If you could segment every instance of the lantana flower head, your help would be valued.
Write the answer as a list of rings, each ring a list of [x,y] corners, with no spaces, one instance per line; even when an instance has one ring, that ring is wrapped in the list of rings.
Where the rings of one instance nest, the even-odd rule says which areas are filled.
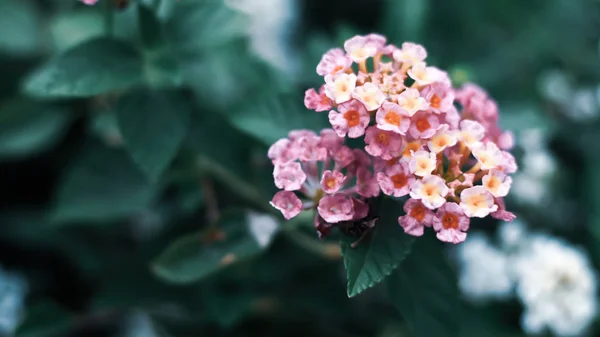
[[[518,170],[514,157],[508,151],[514,144],[512,133],[499,127],[499,107],[484,89],[470,83],[454,89],[447,72],[427,63],[427,50],[415,42],[404,42],[398,47],[387,42],[385,37],[377,34],[352,37],[344,43],[343,48],[333,48],[326,52],[317,66],[317,73],[324,78],[320,88],[306,90],[304,102],[308,110],[329,111],[328,118],[332,128],[323,130],[319,134],[306,130],[291,131],[287,138],[280,139],[271,146],[268,155],[273,163],[275,184],[280,190],[270,203],[287,218],[292,218],[304,210],[316,210],[315,226],[320,236],[326,235],[333,227],[344,222],[361,220],[370,213],[368,200],[375,198],[397,198],[405,204],[398,208],[398,223],[407,235],[423,236],[425,227],[432,227],[440,241],[458,243],[467,239],[470,219],[490,216],[505,221],[514,220],[514,214],[507,210],[504,199],[510,192],[512,181],[510,175]],[[352,138],[353,148],[348,147],[343,140]]]

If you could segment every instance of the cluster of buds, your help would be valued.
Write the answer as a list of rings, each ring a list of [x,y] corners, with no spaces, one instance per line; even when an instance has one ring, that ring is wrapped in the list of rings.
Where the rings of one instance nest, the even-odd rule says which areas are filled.
[[[317,90],[311,89],[306,92],[304,103],[307,108],[316,111],[327,111],[332,128],[321,131],[320,135],[310,131],[292,131],[288,138],[277,141],[269,150],[269,158],[273,161],[275,185],[280,189],[271,202],[288,220],[306,209],[317,209],[315,228],[323,236],[337,223],[364,218],[369,211],[366,200],[383,194],[397,198],[409,196],[403,207],[405,214],[398,217],[398,222],[408,235],[422,236],[426,227],[433,227],[441,241],[456,243],[465,241],[471,217],[483,218],[489,215],[510,222],[515,216],[506,210],[503,199],[508,193],[513,180],[507,175],[517,171],[515,159],[507,150],[513,146],[512,134],[501,130],[498,125],[498,107],[484,90],[470,83],[454,90],[446,72],[425,63],[427,52],[421,45],[405,41],[400,48],[386,43],[385,37],[375,34],[356,36],[344,42],[344,50],[336,48],[325,53],[317,67],[317,73],[324,77],[325,84]],[[344,145],[344,137],[364,139],[364,149],[351,149]]]

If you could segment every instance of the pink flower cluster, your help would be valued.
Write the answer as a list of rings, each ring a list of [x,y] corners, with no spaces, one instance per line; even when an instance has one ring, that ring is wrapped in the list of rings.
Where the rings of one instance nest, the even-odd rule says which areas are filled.
[[[471,218],[490,216],[510,222],[515,216],[506,210],[503,199],[509,192],[513,180],[508,175],[517,171],[515,159],[508,151],[513,145],[512,133],[501,131],[498,125],[498,107],[484,90],[471,83],[455,90],[446,72],[425,63],[427,53],[423,46],[405,41],[400,48],[386,43],[385,37],[375,34],[356,36],[344,42],[344,50],[336,48],[325,53],[317,67],[317,73],[324,77],[324,84],[317,90],[311,89],[306,92],[304,103],[307,108],[316,111],[327,111],[332,128],[324,130],[318,135],[310,131],[292,131],[288,138],[279,140],[268,151],[274,166],[275,185],[280,189],[271,202],[288,220],[306,209],[317,208],[315,225],[321,235],[336,223],[364,218],[369,210],[365,199],[379,196],[380,192],[391,197],[410,197],[403,206],[405,214],[398,218],[400,226],[410,235],[422,236],[426,227],[432,227],[441,241],[456,243],[465,241]],[[351,149],[343,144],[345,138],[364,138],[364,149]]]

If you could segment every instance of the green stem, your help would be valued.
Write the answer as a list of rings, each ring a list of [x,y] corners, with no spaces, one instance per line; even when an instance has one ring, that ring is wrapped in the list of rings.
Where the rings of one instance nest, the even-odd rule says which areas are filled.
[[[104,0],[104,24],[105,34],[108,36],[113,36],[114,32],[114,13],[115,15],[114,1],[112,0]]]
[[[287,238],[298,246],[316,255],[329,259],[333,259],[338,260],[341,256],[339,246],[338,244],[319,241],[313,237],[308,236],[299,231],[283,231],[283,233]]]

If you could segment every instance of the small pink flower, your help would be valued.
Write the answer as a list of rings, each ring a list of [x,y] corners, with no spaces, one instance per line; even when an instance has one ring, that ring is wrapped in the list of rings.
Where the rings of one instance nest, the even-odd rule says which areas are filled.
[[[494,169],[500,166],[503,162],[503,158],[502,151],[497,147],[495,143],[491,142],[487,142],[480,146],[476,147],[472,149],[472,154],[478,161],[482,170]]]
[[[443,116],[443,121],[450,126],[451,129],[457,129],[459,126],[460,118],[461,118],[457,110],[454,106],[451,106],[449,110]]]
[[[328,117],[333,129],[334,129],[338,136],[343,137],[347,134],[349,138],[358,138],[365,134],[365,129],[368,125],[370,121],[370,117],[364,106],[358,100],[353,100],[339,105],[338,108],[339,112],[331,110]]]
[[[336,195],[328,196],[323,197],[319,202],[318,209],[319,214],[326,222],[333,223],[337,223],[343,221],[347,221],[352,219],[354,215],[353,202],[348,198],[345,195],[337,194]]]
[[[469,217],[476,217],[483,218],[495,211],[499,208],[495,204],[493,196],[482,186],[473,186],[462,191],[460,195],[461,202],[460,205],[464,212]]]
[[[334,194],[339,191],[343,184],[346,178],[340,171],[336,171],[324,170],[321,181],[321,187],[325,193],[330,194]]]
[[[418,138],[425,139],[431,138],[436,132],[439,126],[440,126],[439,121],[436,115],[424,112],[420,112],[413,116],[409,130],[410,135],[414,138]]]
[[[316,69],[317,74],[321,76],[331,75],[335,75],[339,73],[342,73],[352,65],[352,60],[348,58],[343,50],[339,48],[331,49],[324,54]]]
[[[319,135],[321,144],[321,146],[327,148],[330,153],[342,147],[344,142],[344,138],[337,135],[337,133],[332,129],[327,128],[321,130]]]
[[[366,129],[365,142],[367,144],[365,147],[366,152],[373,156],[380,157],[385,160],[391,159],[400,155],[402,150],[402,137],[398,134],[389,131],[381,130],[374,126],[372,126]]]
[[[379,87],[372,83],[368,82],[361,86],[357,86],[352,93],[352,97],[360,101],[365,107],[369,111],[373,111],[379,108],[386,98],[384,94],[380,91]]]
[[[509,150],[513,148],[514,146],[514,142],[515,142],[513,133],[510,131],[505,131],[498,137],[497,142],[499,148],[505,150]]]
[[[428,86],[422,90],[422,94],[425,98],[429,105],[430,110],[436,113],[444,113],[450,110],[453,106],[454,98],[454,94],[451,87],[439,82]]]
[[[321,143],[321,137],[313,134],[308,135],[298,138],[297,143],[300,161],[322,161],[327,159],[327,149]]]
[[[409,65],[413,65],[420,62],[424,61],[427,57],[427,53],[424,47],[418,44],[410,42],[404,42],[401,49],[395,50],[393,53],[393,57],[397,62],[401,62]]]
[[[433,228],[437,233],[437,237],[440,241],[453,243],[456,244],[465,240],[467,235],[465,232],[469,229],[469,219],[459,205],[453,202],[447,202],[436,211],[436,215],[433,219]]]
[[[446,148],[454,146],[457,142],[456,132],[452,131],[448,131],[448,125],[443,123],[438,129],[435,135],[431,137],[431,138],[428,142],[428,147],[431,151],[435,153],[439,153],[445,150]]]
[[[510,189],[512,182],[512,178],[507,176],[503,172],[496,170],[490,170],[487,175],[482,178],[482,183],[486,190],[492,194],[495,198],[502,197],[507,195]]]
[[[373,45],[379,50],[384,49],[385,45],[387,41],[387,38],[380,34],[372,33],[365,36],[365,37],[368,43]]]
[[[436,154],[434,153],[423,150],[415,151],[411,159],[408,164],[410,172],[418,176],[423,177],[430,175],[437,166]]]
[[[282,138],[277,141],[273,144],[271,146],[268,151],[268,158],[270,158],[273,164],[284,163],[293,160],[297,159],[292,155],[292,151],[290,151],[291,141],[286,138]]]
[[[501,198],[496,198],[495,202],[498,207],[498,209],[490,214],[493,218],[507,222],[511,222],[512,221],[516,218],[515,214],[506,210],[505,201]]]
[[[357,170],[357,178],[356,185],[357,193],[365,198],[376,197],[380,194],[380,188],[377,180],[371,171],[365,167],[359,167]]]
[[[410,173],[406,163],[398,163],[386,169],[385,173],[380,171],[377,175],[377,180],[381,189],[384,194],[396,197],[401,197],[410,194],[410,187],[414,181],[414,177]]]
[[[397,98],[398,105],[408,112],[411,117],[419,111],[423,111],[428,109],[429,104],[420,94],[418,90],[409,88],[403,91]]]
[[[318,112],[325,111],[331,109],[333,101],[325,94],[325,85],[322,85],[318,93],[313,88],[309,89],[305,92],[304,104],[307,109],[314,110]]]
[[[296,194],[290,191],[280,191],[275,194],[270,204],[275,208],[282,212],[285,219],[290,219],[298,215],[302,210],[303,205],[300,199],[296,195]]]
[[[405,233],[414,236],[422,236],[424,232],[424,226],[431,227],[434,215],[434,213],[423,205],[419,200],[414,199],[410,199],[404,203],[403,209],[406,213],[406,215],[398,217],[398,221],[401,227],[404,229]]]
[[[345,102],[351,99],[352,93],[356,85],[357,77],[355,74],[342,73],[335,76],[329,75],[325,76],[325,92],[326,96],[338,104]]]
[[[372,163],[371,156],[361,149],[353,149],[352,151],[354,156],[354,160],[348,165],[346,169],[348,173],[348,174],[352,174],[356,175],[357,174],[357,170],[362,167],[365,168],[365,167],[369,167]]]
[[[460,131],[458,135],[459,140],[463,142],[467,147],[472,148],[479,146],[480,142],[483,138],[485,134],[485,128],[479,123],[475,121],[469,120],[464,120],[460,122]]]
[[[355,157],[354,152],[349,148],[345,146],[343,146],[334,151],[331,151],[330,154],[334,160],[336,169],[341,169],[346,167],[352,163],[354,161]]]
[[[500,166],[498,166],[498,169],[508,174],[517,172],[518,167],[516,161],[516,160],[513,155],[508,152],[504,151],[502,151],[502,162]]]
[[[431,84],[435,82],[443,82],[447,76],[444,72],[439,69],[435,67],[428,67],[424,62],[420,62],[413,65],[411,69],[408,70],[408,74],[419,86],[423,86]]]
[[[297,162],[289,162],[281,164],[275,165],[273,174],[274,178],[274,182],[277,187],[284,190],[289,191],[299,190],[304,182],[305,182],[307,177],[305,173],[302,169],[301,164]]]
[[[288,133],[288,138],[293,142],[297,142],[300,138],[307,137],[313,137],[318,135],[314,132],[315,131],[304,129],[300,129],[298,130],[293,130]]]
[[[99,0],[79,0],[82,2],[87,5],[92,5],[96,4]]]
[[[346,41],[344,44],[344,48],[353,62],[359,63],[365,61],[367,58],[375,56],[378,50],[378,43],[375,39],[362,36],[354,36]]]
[[[419,180],[415,180],[411,187],[411,190],[410,194],[411,198],[419,200],[428,208],[433,210],[443,205],[446,201],[445,197],[448,195],[449,189],[443,179],[436,175],[430,175]]]
[[[410,125],[410,120],[408,112],[403,109],[398,105],[394,103],[389,102],[385,102],[379,109],[376,114],[377,129],[378,128],[382,130],[391,131],[403,135],[405,135]]]

